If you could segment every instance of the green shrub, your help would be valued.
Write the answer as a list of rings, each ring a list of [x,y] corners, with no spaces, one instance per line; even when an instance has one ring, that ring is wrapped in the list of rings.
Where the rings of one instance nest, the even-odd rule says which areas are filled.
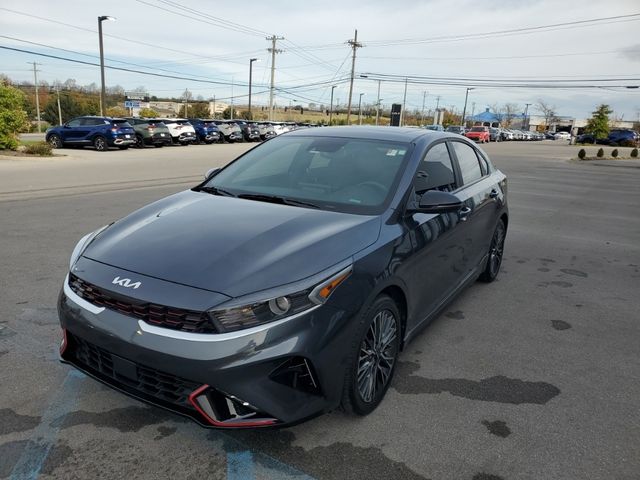
[[[633,158],[637,158],[638,156],[638,148],[634,148],[631,152],[630,156]]]
[[[28,129],[29,125],[27,113],[23,110],[24,100],[24,94],[19,90],[0,81],[0,150],[5,149],[15,149],[19,145],[18,138],[18,132]]]
[[[619,153],[618,150],[619,149],[614,149],[611,154],[611,155],[613,158],[617,158]]]
[[[578,151],[578,156],[581,160],[585,158],[586,157],[586,153],[585,149],[580,149],[579,153]]]
[[[34,155],[47,156],[52,156],[52,146],[48,143],[43,141],[29,145],[25,148],[25,153]]]
[[[604,151],[601,147],[597,152],[597,157],[602,158],[604,155]]]

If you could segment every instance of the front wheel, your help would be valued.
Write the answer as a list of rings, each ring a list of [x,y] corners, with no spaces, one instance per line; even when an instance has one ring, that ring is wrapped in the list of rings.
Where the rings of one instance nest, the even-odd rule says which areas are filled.
[[[53,149],[61,148],[62,146],[62,142],[61,137],[55,134],[53,134],[49,136],[48,142]]]
[[[500,269],[504,251],[504,246],[506,235],[506,228],[503,220],[500,218],[493,235],[490,247],[486,266],[479,278],[481,281],[489,283],[494,281],[497,277]]]
[[[395,302],[389,296],[381,295],[374,302],[361,316],[356,336],[348,363],[342,405],[345,410],[360,415],[366,415],[372,412],[382,400],[391,382],[395,369],[400,348],[401,328],[400,323],[401,315]]]
[[[93,144],[94,148],[98,151],[106,151],[108,148],[107,142],[105,138],[101,136],[96,136],[93,142]]]

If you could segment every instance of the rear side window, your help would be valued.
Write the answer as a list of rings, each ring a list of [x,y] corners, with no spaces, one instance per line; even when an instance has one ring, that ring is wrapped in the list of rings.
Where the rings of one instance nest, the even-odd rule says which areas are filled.
[[[462,142],[452,142],[458,162],[463,185],[466,185],[474,182],[482,177],[483,173],[477,156],[474,148]]]
[[[452,191],[456,189],[456,183],[451,158],[446,143],[442,142],[432,147],[427,153],[420,165],[416,174],[415,185],[416,192],[419,193],[430,190]]]
[[[104,125],[109,122],[106,122],[105,120],[97,118],[85,118],[82,123],[83,125],[88,126],[95,126]]]

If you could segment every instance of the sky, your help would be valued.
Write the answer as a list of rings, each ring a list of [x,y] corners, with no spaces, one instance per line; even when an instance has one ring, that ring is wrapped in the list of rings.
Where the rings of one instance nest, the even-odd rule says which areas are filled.
[[[640,3],[636,0],[569,0],[562,2],[547,0],[492,0],[336,1],[310,2],[281,0],[236,2],[157,0],[133,0],[118,2],[0,0],[0,46],[28,50],[34,54],[0,49],[0,72],[17,81],[33,81],[33,68],[28,62],[38,62],[39,78],[50,83],[74,78],[80,86],[100,82],[99,67],[34,55],[40,53],[98,64],[97,16],[110,15],[117,20],[103,22],[105,65],[182,78],[170,78],[106,69],[107,86],[120,85],[129,91],[142,86],[150,95],[179,97],[187,88],[194,97],[214,98],[246,105],[249,79],[249,60],[253,57],[253,105],[267,105],[271,63],[268,36],[285,37],[277,42],[275,79],[277,104],[330,104],[332,85],[336,85],[333,102],[345,105],[348,97],[351,51],[347,41],[354,38],[355,28],[362,47],[357,49],[353,102],[356,109],[361,93],[363,105],[376,104],[379,85],[381,104],[402,103],[406,82],[406,108],[429,111],[439,105],[461,111],[469,87],[467,114],[477,113],[495,104],[516,103],[521,110],[530,102],[529,113],[537,114],[536,105],[540,100],[556,107],[557,114],[587,119],[598,104],[608,103],[623,120],[640,120],[640,88],[630,89],[623,86],[640,86]],[[542,84],[553,88],[532,88]]]

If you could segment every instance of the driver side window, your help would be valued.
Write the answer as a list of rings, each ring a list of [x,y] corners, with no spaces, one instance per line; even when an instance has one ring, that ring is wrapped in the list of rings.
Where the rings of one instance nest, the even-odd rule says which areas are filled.
[[[76,119],[69,121],[67,124],[68,127],[79,127],[82,119]]]
[[[419,166],[414,183],[415,187],[416,193],[422,193],[429,190],[437,190],[449,192],[455,190],[457,187],[452,163],[446,143],[442,142],[434,146],[429,150]]]

